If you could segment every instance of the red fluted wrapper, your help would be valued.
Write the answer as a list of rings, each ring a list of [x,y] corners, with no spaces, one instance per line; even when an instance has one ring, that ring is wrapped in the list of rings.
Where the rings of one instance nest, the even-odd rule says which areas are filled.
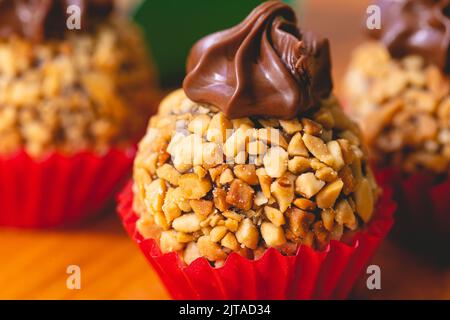
[[[450,243],[450,175],[438,182],[433,176],[422,173],[416,173],[405,177],[398,168],[383,168],[375,171],[380,185],[393,189],[395,199],[399,206],[396,216],[397,223],[395,229],[394,235],[404,239],[411,241],[417,240],[418,243],[434,242],[433,246],[428,248],[427,250],[435,248],[437,243],[442,243],[445,245]]]
[[[391,192],[385,192],[378,204],[374,218],[366,230],[356,233],[352,246],[342,242],[332,241],[327,250],[320,252],[302,245],[295,256],[284,256],[272,248],[268,249],[259,260],[249,260],[235,253],[230,254],[222,267],[216,268],[212,267],[205,258],[198,258],[187,267],[180,259],[176,253],[162,254],[156,242],[151,239],[144,240],[136,230],[135,225],[137,217],[132,208],[132,192],[130,183],[120,195],[118,209],[125,228],[131,237],[138,245],[174,299],[315,299],[342,299],[346,298],[353,285],[382,240],[387,234],[393,223],[392,215],[396,207],[390,196]]]
[[[38,160],[31,158],[24,150],[8,157],[0,157],[0,225],[13,227],[32,228],[46,228],[76,223],[99,212],[123,185],[128,177],[135,153],[135,147],[125,149],[111,149],[104,154],[100,155],[90,152],[82,152],[69,156],[54,152],[43,159]]]

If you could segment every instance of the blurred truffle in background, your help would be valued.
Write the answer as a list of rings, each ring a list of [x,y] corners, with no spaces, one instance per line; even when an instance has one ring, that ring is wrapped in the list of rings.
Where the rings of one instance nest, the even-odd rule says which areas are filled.
[[[0,154],[7,154],[22,148],[35,157],[54,150],[72,153],[85,149],[100,150],[135,139],[144,128],[147,116],[151,114],[154,86],[146,50],[138,29],[131,23],[114,12],[113,1],[81,2],[81,30],[68,30],[66,26],[66,16],[64,8],[55,1],[50,4],[22,4],[10,1],[0,3],[1,12],[0,37]],[[27,20],[22,18],[27,14],[31,14]]]
[[[47,227],[76,222],[99,211],[107,202],[129,173],[134,153],[134,145],[145,130],[147,119],[154,111],[157,92],[148,53],[139,29],[111,0],[79,1],[71,0],[55,1],[0,1],[0,225],[20,227]]]

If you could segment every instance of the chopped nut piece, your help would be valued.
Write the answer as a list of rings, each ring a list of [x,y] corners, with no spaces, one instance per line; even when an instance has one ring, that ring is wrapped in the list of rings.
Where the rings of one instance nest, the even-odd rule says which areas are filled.
[[[328,165],[333,167],[334,163],[334,159],[332,155],[330,153],[328,149],[326,144],[319,138],[312,135],[308,134],[305,133],[302,138],[308,150],[318,159],[322,162],[326,163]]]
[[[224,224],[230,231],[235,232],[237,231],[239,226],[239,222],[237,220],[228,218],[225,222]]]
[[[190,242],[194,240],[194,238],[192,234],[188,234],[181,232],[177,232],[177,241],[181,243],[186,243]]]
[[[146,198],[148,199],[148,203],[150,207],[153,211],[162,211],[162,208],[167,188],[166,185],[162,179],[157,179],[153,181],[149,185],[145,187]]]
[[[200,220],[204,220],[209,215],[213,212],[214,206],[213,201],[205,200],[190,200],[189,202],[192,209],[197,216]]]
[[[185,214],[177,218],[173,221],[172,226],[175,230],[182,232],[188,233],[192,233],[197,231],[201,229],[200,224],[200,220],[196,214],[192,213],[190,214]]]
[[[343,139],[347,140],[353,145],[359,146],[360,145],[360,141],[358,136],[354,133],[348,130],[344,130],[346,131],[341,132],[339,136],[340,136],[341,139]]]
[[[235,119],[231,120],[234,129],[238,129],[242,127],[245,129],[252,128],[254,127],[254,123],[253,122],[250,118],[247,117],[243,118]]]
[[[282,227],[280,227],[268,222],[264,222],[261,226],[261,234],[263,239],[268,247],[272,247],[279,246],[285,243],[287,241],[286,240]]]
[[[184,251],[184,253],[183,258],[185,263],[189,265],[190,264],[195,260],[200,257],[201,257],[201,255],[197,245],[195,242],[192,242],[188,243]]]
[[[218,244],[212,241],[211,240],[209,236],[201,236],[197,241],[197,246],[201,256],[203,256],[209,260],[212,261],[222,260],[226,258],[226,254],[221,248]]]
[[[316,136],[321,134],[323,129],[321,124],[306,118],[303,118],[302,121],[303,127],[303,131],[307,134]]]
[[[199,199],[203,197],[211,190],[212,186],[210,181],[206,178],[202,178],[198,177],[199,176],[194,173],[183,174],[179,179],[179,186],[181,189],[181,195],[187,199]]]
[[[315,173],[316,177],[321,180],[327,182],[331,182],[337,179],[338,175],[336,171],[329,167],[325,167],[318,169]]]
[[[192,211],[189,202],[189,200],[185,198],[182,194],[182,191],[180,187],[179,187],[175,189],[173,193],[173,197],[175,202],[178,206],[183,212],[188,212]]]
[[[172,161],[174,166],[178,171],[183,173],[192,168],[194,164],[202,164],[202,139],[199,135],[191,134],[191,135],[178,139],[176,134],[167,148],[172,156]],[[176,139],[177,143],[172,147],[172,143]]]
[[[316,196],[316,200],[318,207],[323,209],[332,208],[334,204],[339,196],[343,187],[343,183],[341,179],[338,179],[328,184],[323,188],[321,190]]]
[[[302,198],[298,198],[293,201],[293,203],[294,205],[303,210],[310,211],[314,211],[317,207],[316,203],[308,199]]]
[[[205,114],[201,114],[196,116],[191,121],[188,126],[188,130],[201,136],[205,134],[208,129],[209,124],[211,120],[209,116]]]
[[[295,119],[291,120],[279,120],[279,123],[286,133],[291,134],[295,134],[295,133],[300,131],[303,129],[302,124],[297,120],[299,119]]]
[[[319,110],[314,116],[315,121],[322,125],[325,128],[329,130],[331,130],[334,126],[335,122],[332,113],[328,110],[324,108],[323,108]]]
[[[222,215],[227,218],[235,220],[239,222],[243,219],[243,216],[233,211],[229,210],[224,212],[223,211]]]
[[[228,168],[224,170],[220,176],[219,180],[219,184],[223,185],[226,184],[230,183],[233,181],[234,177],[233,173],[231,169]]]
[[[265,197],[264,193],[260,191],[261,192],[257,192],[254,198],[254,204],[259,207],[260,206],[264,205],[264,204],[268,203],[268,199]]]
[[[294,198],[294,183],[286,175],[274,181],[271,185],[271,192],[274,196],[278,203],[281,212],[284,212],[291,204]]]
[[[342,154],[345,164],[352,164],[353,162],[356,158],[356,156],[351,147],[351,145],[349,141],[344,139],[340,139],[338,140],[337,140],[341,149]]]
[[[309,172],[301,175],[296,179],[295,186],[295,191],[299,194],[309,199],[319,192],[325,184],[325,182],[318,180],[313,173]]]
[[[283,148],[279,147],[271,147],[264,157],[263,161],[264,163],[264,167],[268,176],[275,178],[281,177],[285,172],[287,168],[288,160],[288,154]]]
[[[261,141],[257,140],[256,141],[252,141],[248,143],[248,150],[247,150],[250,155],[259,155],[264,154],[267,150],[267,145]]]
[[[298,156],[295,157],[288,161],[288,167],[289,171],[295,174],[300,174],[305,172],[311,169],[311,163],[310,159]]]
[[[222,174],[224,170],[228,168],[228,165],[224,164],[217,166],[208,170],[212,181],[216,181],[218,177]]]
[[[358,183],[354,192],[356,205],[356,210],[358,214],[365,223],[369,222],[372,216],[374,207],[374,203],[373,194],[369,182],[366,178],[362,178]]]
[[[357,228],[358,224],[356,218],[352,209],[347,200],[343,199],[338,202],[335,207],[336,217],[336,222],[340,224],[340,225],[344,225],[348,227],[349,229],[354,230]]]
[[[175,186],[178,186],[178,180],[180,176],[180,173],[172,166],[168,164],[163,164],[163,165],[159,167],[156,171],[156,173],[158,177],[167,181],[171,184]]]
[[[341,169],[339,173],[339,177],[343,182],[344,184],[343,188],[343,192],[345,195],[349,195],[351,193],[355,190],[356,184],[352,171],[349,166],[345,166],[345,167]]]
[[[330,153],[333,158],[333,162],[332,167],[337,171],[339,171],[345,164],[344,158],[342,153],[340,145],[338,141],[332,140],[334,141],[330,141],[327,143],[327,147]]]
[[[267,199],[269,199],[271,196],[271,191],[270,189],[272,181],[271,177],[268,176],[264,168],[260,168],[256,170],[256,174],[258,178],[262,191]]]
[[[237,208],[244,210],[250,210],[252,206],[253,202],[254,190],[246,183],[239,179],[235,179],[231,184],[228,193],[227,191],[226,201]]]
[[[178,207],[176,197],[176,189],[170,188],[167,191],[162,208],[162,210],[164,213],[167,222],[170,224],[173,220],[181,215],[181,209]]]
[[[223,163],[223,153],[218,144],[214,143],[210,142],[212,143],[203,143],[202,146],[202,165],[206,167],[206,168],[210,168],[218,165]]]
[[[335,223],[332,231],[331,232],[330,239],[335,240],[341,240],[342,236],[344,232],[344,226],[337,223]]]
[[[249,218],[245,218],[241,223],[238,230],[237,229],[236,236],[237,240],[248,248],[252,249],[256,249],[259,241],[259,234],[258,230]]]
[[[209,226],[203,226],[205,227],[201,227],[201,231],[196,233],[195,235],[196,239],[201,234],[205,235],[209,235],[211,230],[213,229]]]
[[[200,166],[195,166],[193,169],[194,173],[200,178],[204,178],[208,172],[202,167]]]
[[[221,112],[214,115],[210,122],[206,135],[207,140],[213,142],[218,143],[222,143],[226,141],[227,137],[227,130],[231,130],[233,128],[232,124],[226,116]]]
[[[238,243],[234,234],[230,232],[229,232],[222,238],[221,243],[221,245],[234,251],[240,250],[239,249],[240,247]]]
[[[312,158],[310,161],[311,168],[316,171],[326,167],[328,166],[317,159],[316,158]]]
[[[302,245],[304,245],[310,247],[314,247],[314,242],[315,236],[313,231],[309,231],[302,240]]]
[[[241,165],[246,163],[247,161],[247,157],[248,155],[246,151],[239,151],[235,158],[234,159],[235,164],[241,164]]]
[[[164,213],[161,211],[157,211],[159,212],[154,212],[153,214],[155,224],[157,225],[164,230],[168,230],[170,227],[169,223],[168,222],[165,217]]]
[[[326,209],[322,211],[321,216],[323,223],[324,227],[329,231],[333,231],[335,222],[335,218],[336,214],[334,210],[332,209]]]
[[[176,231],[170,230],[168,231],[164,231],[161,233],[160,242],[160,248],[162,252],[162,253],[166,253],[176,251],[182,250],[184,248],[184,244],[177,241],[177,235]]]
[[[211,231],[209,235],[212,242],[218,242],[227,234],[228,230],[225,226],[215,226]]]
[[[318,221],[314,223],[313,230],[313,231],[315,235],[315,243],[318,250],[323,250],[328,246],[330,239],[330,234],[326,229],[324,226],[322,221]]]
[[[299,156],[308,157],[309,155],[308,149],[306,147],[302,139],[301,133],[297,132],[292,138],[289,143],[287,151],[290,156]]]
[[[210,215],[204,220],[200,223],[202,227],[208,226],[209,225],[210,227],[214,227],[218,225],[224,225],[224,221],[223,216],[217,213],[214,213]]]
[[[355,159],[351,165],[352,173],[356,180],[362,179],[363,178],[362,165],[360,160],[359,159]]]
[[[142,199],[145,198],[146,188],[152,181],[152,179],[148,172],[144,169],[140,168],[135,168],[134,170],[134,174],[135,180],[134,178],[136,188],[135,193],[137,195]]]
[[[249,138],[249,134],[248,130],[242,127],[241,127],[235,131],[226,141],[223,147],[223,151],[226,156],[232,158],[233,158],[241,151],[245,151]]]
[[[213,194],[214,204],[217,209],[222,212],[228,210],[229,206],[229,205],[226,201],[226,194],[227,194],[225,190],[221,188],[216,188],[213,192]]]
[[[286,215],[288,222],[288,228],[291,232],[294,237],[293,241],[294,240],[298,240],[302,238],[306,237],[311,224],[315,221],[315,215],[309,212],[295,208],[294,207],[287,210]]]
[[[170,158],[170,154],[164,151],[160,151],[158,154],[157,167],[161,166],[166,163],[166,161]]]
[[[270,129],[263,128],[265,129],[257,129],[255,132],[254,137],[256,140],[263,141],[266,145],[270,145],[273,147],[278,146],[284,149],[287,149],[288,145],[288,144],[283,136],[280,132],[280,130],[273,128],[268,128]]]
[[[157,225],[156,225],[153,217],[152,215],[150,219],[145,218],[141,218],[137,220],[136,225],[137,230],[141,235],[147,239],[147,238],[151,238],[155,239],[159,238],[159,237],[161,233],[161,228]]]
[[[250,185],[257,185],[258,183],[258,178],[256,174],[256,170],[255,165],[249,164],[247,165],[236,165],[234,168],[234,173],[236,177],[242,180]]]
[[[276,226],[281,226],[285,224],[285,219],[282,212],[279,210],[275,208],[269,206],[265,206],[264,208],[264,212],[267,218]]]

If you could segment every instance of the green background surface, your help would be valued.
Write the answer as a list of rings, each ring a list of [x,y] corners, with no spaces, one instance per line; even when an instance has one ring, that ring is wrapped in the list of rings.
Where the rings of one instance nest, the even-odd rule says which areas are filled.
[[[166,87],[179,86],[184,76],[185,61],[189,50],[196,41],[207,34],[233,26],[244,19],[252,9],[264,1],[258,0],[145,0],[134,14],[135,21],[143,28],[151,54],[158,72],[160,85]]]

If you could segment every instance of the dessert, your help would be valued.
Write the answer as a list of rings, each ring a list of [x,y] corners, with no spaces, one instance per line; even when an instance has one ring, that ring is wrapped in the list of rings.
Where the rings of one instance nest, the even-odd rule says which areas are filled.
[[[268,1],[257,7],[240,25],[205,37],[194,45],[188,58],[187,73],[182,89],[173,92],[162,101],[157,114],[151,118],[146,135],[141,141],[135,162],[131,195],[129,190],[124,194],[120,210],[126,227],[158,270],[169,270],[163,280],[175,297],[194,298],[224,298],[213,286],[226,286],[231,298],[250,298],[249,291],[238,292],[235,281],[244,277],[266,277],[269,282],[277,282],[279,277],[260,270],[262,275],[250,274],[252,262],[257,268],[285,267],[289,270],[284,281],[274,285],[272,294],[264,284],[255,295],[268,298],[283,297],[344,297],[358,271],[351,275],[352,280],[326,277],[342,276],[343,269],[319,277],[332,287],[319,293],[315,283],[305,292],[299,292],[300,268],[309,266],[319,273],[312,264],[325,262],[335,265],[334,257],[321,251],[342,246],[344,251],[372,252],[391,224],[388,214],[378,212],[380,191],[369,167],[357,126],[345,116],[338,103],[331,93],[332,87],[328,41],[298,29],[293,9],[278,1]],[[375,241],[369,244],[363,239],[375,224],[381,226]],[[177,279],[180,273],[199,285],[194,290],[182,288],[186,280]],[[216,284],[208,272],[219,276],[221,284]],[[241,263],[244,276],[235,273]],[[305,259],[295,267],[291,263]],[[198,292],[206,289],[211,296]],[[344,289],[338,293],[338,282]],[[229,277],[230,285],[224,283]]]
[[[134,144],[145,129],[146,117],[151,114],[155,93],[154,84],[146,51],[137,28],[123,16],[115,12],[114,1],[0,1],[0,194],[0,225],[29,227],[52,226],[74,222],[98,210],[112,194],[117,185],[127,174],[132,161]]]
[[[1,1],[0,9],[0,155],[8,155],[22,149],[32,156],[37,158],[55,150],[70,154],[83,150],[103,151],[114,145],[129,143],[145,128],[146,116],[150,111],[152,83],[145,49],[134,26],[123,18],[112,18],[113,1],[82,1],[81,30],[67,30],[65,8],[60,1],[41,1],[34,4],[24,4],[19,1]],[[21,20],[20,14],[29,14],[35,10],[38,12],[28,21]],[[80,1],[66,1],[68,7]]]
[[[383,25],[380,30],[372,30],[369,34],[372,39],[355,50],[349,68],[346,80],[346,97],[349,112],[361,125],[370,156],[385,178],[386,182],[396,187],[396,196],[401,206],[398,227],[405,230],[405,238],[415,238],[423,244],[423,231],[430,235],[434,244],[444,241],[450,233],[450,203],[448,196],[450,189],[449,175],[450,165],[450,49],[450,2],[446,0],[397,1],[387,0],[380,0],[377,4],[382,8]]]

